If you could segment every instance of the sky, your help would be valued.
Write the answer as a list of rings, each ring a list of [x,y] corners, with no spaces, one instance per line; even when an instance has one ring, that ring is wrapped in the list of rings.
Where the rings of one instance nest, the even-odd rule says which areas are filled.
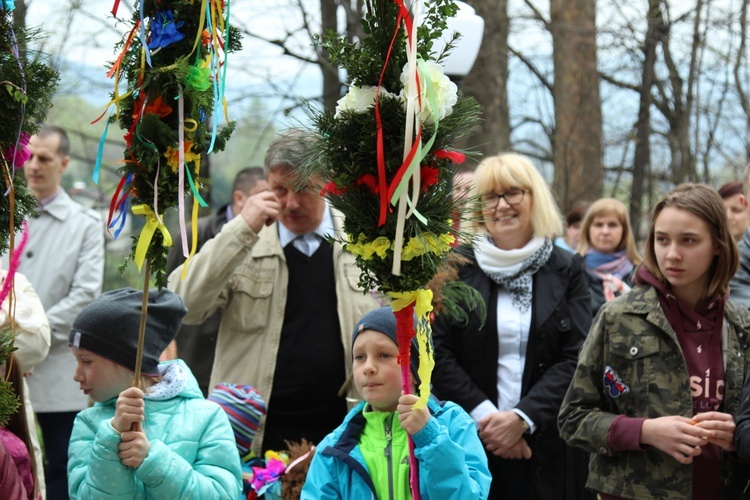
[[[63,81],[59,89],[61,93],[82,93],[89,101],[106,103],[113,84],[104,78],[106,64],[116,58],[115,47],[130,27],[128,23],[117,21],[111,14],[113,1],[89,0],[63,0],[57,9],[50,10],[48,0],[28,0],[27,22],[28,26],[38,26],[47,37],[41,44],[41,50],[53,59],[62,72],[74,75],[72,80]],[[283,111],[294,102],[278,98],[281,93],[303,98],[316,98],[320,93],[321,81],[320,70],[315,66],[284,55],[281,48],[246,35],[243,39],[243,50],[229,55],[229,75],[226,95],[230,104],[243,101],[249,96],[263,100],[277,126],[282,127],[304,119],[304,114],[299,110],[287,118]],[[262,38],[270,39],[281,38],[290,32],[296,41],[294,50],[309,57],[314,57],[307,33],[301,28],[303,21],[299,4],[309,5],[309,24],[319,26],[319,2],[314,0],[276,0],[272,2],[256,0],[242,0],[230,3],[231,23]],[[132,2],[122,0],[118,12],[119,19],[130,19]],[[343,11],[339,12],[343,26]]]
[[[105,77],[107,63],[113,61],[116,55],[115,47],[129,28],[129,23],[118,21],[111,14],[112,2],[97,0],[69,0],[53,11],[46,0],[29,0],[26,25],[39,27],[46,39],[40,41],[40,50],[49,56],[68,78],[62,81],[57,92],[82,94],[89,102],[104,104],[108,102],[113,83]],[[231,109],[234,104],[247,100],[248,96],[263,100],[265,109],[272,113],[277,127],[283,127],[298,118],[284,116],[283,109],[292,103],[278,98],[279,91],[310,99],[320,92],[320,74],[317,68],[281,54],[281,49],[265,42],[245,37],[242,51],[229,55],[228,84],[226,94]],[[230,4],[231,22],[262,37],[273,38],[292,30],[299,22],[298,9],[285,5],[287,0],[268,2],[250,0]],[[117,14],[121,20],[130,18],[130,2],[122,0]],[[69,7],[72,2],[78,5],[77,9]],[[300,50],[305,50],[304,43],[299,43]],[[275,88],[268,84],[269,80],[274,82]]]

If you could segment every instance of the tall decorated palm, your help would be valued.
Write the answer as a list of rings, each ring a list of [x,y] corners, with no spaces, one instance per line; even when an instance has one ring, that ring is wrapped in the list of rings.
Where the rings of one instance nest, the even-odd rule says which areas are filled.
[[[39,122],[43,121],[58,81],[58,74],[40,58],[30,59],[19,49],[25,45],[29,37],[25,31],[14,29],[12,13],[14,6],[13,0],[0,0],[0,108],[2,115],[0,128],[0,254],[10,253],[11,257],[5,278],[0,286],[0,305],[7,299],[11,302],[8,309],[12,313],[12,289],[15,271],[18,266],[26,235],[25,229],[20,242],[15,243],[16,226],[25,218],[34,214],[37,201],[26,187],[21,168],[29,157],[27,145],[30,137],[37,131]],[[0,426],[5,425],[9,417],[17,411],[19,403],[7,381],[2,379],[0,383]],[[15,333],[11,327],[1,327],[0,332],[0,363],[6,362],[14,348],[13,344]]]
[[[360,283],[365,289],[376,289],[390,295],[397,322],[397,334],[404,392],[411,393],[409,344],[416,334],[420,352],[420,399],[415,408],[424,407],[429,396],[430,374],[434,365],[429,317],[432,309],[432,292],[425,287],[445,263],[450,249],[457,236],[452,219],[459,210],[450,193],[455,164],[464,161],[464,155],[451,146],[457,139],[470,133],[478,126],[480,110],[475,100],[460,95],[457,88],[444,73],[432,45],[445,30],[447,19],[457,13],[454,0],[413,1],[408,9],[402,0],[365,0],[367,11],[362,22],[367,37],[352,44],[345,35],[330,34],[321,41],[333,61],[346,70],[350,81],[348,92],[338,103],[335,112],[311,111],[317,142],[306,164],[310,173],[320,174],[326,183],[323,193],[333,206],[345,214],[346,249],[354,254],[361,270]],[[412,496],[419,499],[417,468],[410,441]],[[413,318],[416,311],[417,328],[415,333]]]
[[[198,177],[202,155],[223,150],[234,128],[234,122],[230,122],[224,93],[229,54],[241,48],[238,31],[229,25],[230,1],[196,0],[137,0],[130,20],[119,20],[129,27],[118,45],[119,54],[109,67],[108,76],[114,79],[114,90],[107,108],[111,110],[101,142],[94,177],[97,181],[103,143],[110,123],[118,123],[123,130],[126,146],[120,172],[121,178],[111,202],[108,226],[117,237],[129,212],[145,218],[144,230],[134,239],[131,257],[139,270],[145,270],[141,333],[145,324],[149,283],[152,275],[158,288],[167,286],[166,256],[173,239],[162,219],[167,210],[178,207],[184,256],[189,257],[195,252],[195,240],[190,250],[186,236],[185,196],[193,196],[192,226],[195,236],[199,205],[207,206],[200,194],[201,183]],[[120,0],[116,0],[113,12],[116,18]],[[226,124],[220,128],[219,122],[222,117]],[[140,365],[136,364],[136,381]]]

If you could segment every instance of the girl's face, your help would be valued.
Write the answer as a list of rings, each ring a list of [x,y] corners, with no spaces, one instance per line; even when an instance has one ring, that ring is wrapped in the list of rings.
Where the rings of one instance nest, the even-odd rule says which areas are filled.
[[[617,251],[621,243],[623,235],[623,226],[615,213],[610,214],[605,214],[594,217],[589,228],[589,238],[590,246],[595,250],[602,253],[613,253]]]
[[[504,189],[498,188],[493,192],[486,193],[483,198],[483,214],[484,222],[488,232],[493,239],[497,247],[506,250],[522,248],[532,239],[534,230],[531,220],[533,204],[533,195],[527,188],[509,187]]]
[[[353,370],[355,386],[363,398],[377,411],[395,411],[402,391],[401,382],[401,368],[398,362],[398,348],[391,338],[380,332],[372,330],[365,330],[357,335],[353,347]]]
[[[688,211],[672,207],[666,207],[657,216],[654,228],[654,249],[659,270],[669,283],[675,295],[693,308],[702,300],[706,292],[709,280],[709,271],[718,250],[713,240],[708,224],[701,218]]]
[[[79,349],[71,347],[71,350],[77,361],[77,366],[74,373],[73,379],[80,384],[80,389],[95,402],[104,402],[116,397],[124,390],[132,385],[133,372],[86,349]]]

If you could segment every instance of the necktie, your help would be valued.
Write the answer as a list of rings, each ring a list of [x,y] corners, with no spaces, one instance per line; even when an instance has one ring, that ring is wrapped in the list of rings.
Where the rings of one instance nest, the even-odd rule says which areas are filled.
[[[297,236],[292,242],[297,249],[308,257],[315,253],[319,247],[320,243],[316,234],[314,233],[308,233],[303,235]]]

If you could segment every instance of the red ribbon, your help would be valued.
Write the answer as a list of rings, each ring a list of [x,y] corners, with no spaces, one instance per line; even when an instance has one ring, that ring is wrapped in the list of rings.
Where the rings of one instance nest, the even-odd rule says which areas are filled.
[[[413,394],[412,387],[410,366],[411,342],[416,334],[414,327],[414,309],[415,303],[413,302],[399,310],[394,312],[396,319],[396,334],[399,353],[398,361],[401,367],[402,377],[402,389],[405,394]],[[414,453],[414,445],[412,437],[410,435],[408,441],[409,445],[410,463],[410,484],[413,500],[419,500],[420,496],[418,466]]]
[[[398,7],[398,11],[396,23],[396,28],[392,37],[380,75],[375,98],[376,140],[376,155],[378,170],[378,188],[380,200],[380,205],[378,226],[382,226],[385,224],[388,210],[389,192],[386,176],[384,144],[382,125],[379,103],[380,88],[382,87],[384,76],[402,21],[406,24],[407,39],[409,39],[414,26],[408,11],[404,5],[402,0],[393,0]]]
[[[106,75],[107,78],[111,78],[119,67],[122,61],[128,50],[134,35],[137,30],[140,24],[140,20],[136,22],[131,31],[122,50],[117,59]],[[116,1],[119,3],[119,0]]]
[[[107,223],[106,227],[109,233],[109,228],[115,208],[120,204],[122,200],[118,201],[118,196],[124,185],[127,177],[127,175],[123,175],[112,197],[110,204]]]
[[[421,141],[421,128],[417,130],[417,134],[414,142],[408,154],[392,180],[388,190],[388,194],[387,199],[390,200],[412,162],[413,159],[417,152],[418,147]]]
[[[465,162],[467,156],[462,153],[456,151],[440,150],[435,151],[435,157],[439,159],[447,159],[453,163],[459,165]]]

